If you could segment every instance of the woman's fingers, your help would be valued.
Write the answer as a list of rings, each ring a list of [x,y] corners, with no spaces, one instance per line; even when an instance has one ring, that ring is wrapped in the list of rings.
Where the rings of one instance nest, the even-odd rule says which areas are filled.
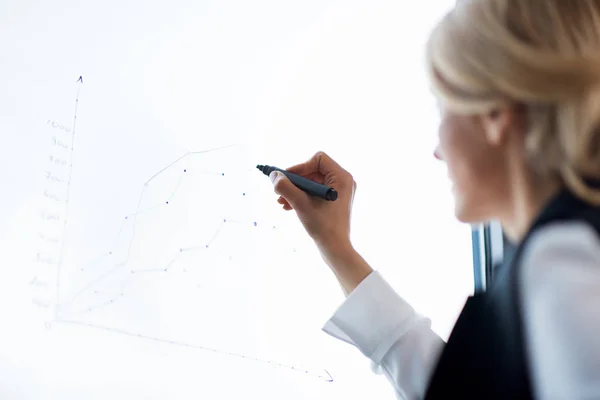
[[[309,170],[310,167],[307,162],[297,164],[288,168],[286,168],[286,171],[294,173],[300,175],[304,176],[316,171],[313,171]]]
[[[305,176],[305,177],[310,180],[317,182],[321,184],[324,184],[325,180],[325,176],[323,175],[319,172],[315,172]]]
[[[291,210],[293,209],[289,203],[281,196],[277,199],[277,202],[283,205],[284,210]]]
[[[325,176],[324,176],[319,172],[312,172],[314,173],[304,174],[296,174],[302,176],[310,180],[323,184],[325,181]],[[293,171],[285,170],[288,172],[292,172]]]
[[[322,175],[326,175],[331,172],[343,169],[330,157],[326,153],[319,151],[310,159],[306,162],[297,164],[285,170],[291,172],[301,175],[306,176],[317,172]]]
[[[325,153],[321,151],[313,155],[311,159],[306,162],[287,168],[286,171],[300,175],[310,180],[323,184],[326,182],[326,176],[330,180],[347,172]],[[281,195],[277,200],[283,207],[283,209],[288,211],[293,209],[289,202]]]

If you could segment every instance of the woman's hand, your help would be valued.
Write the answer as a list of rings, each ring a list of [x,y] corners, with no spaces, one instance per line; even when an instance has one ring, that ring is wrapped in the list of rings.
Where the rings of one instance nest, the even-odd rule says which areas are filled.
[[[270,175],[274,185],[275,192],[280,195],[278,201],[285,210],[295,210],[301,222],[309,235],[316,243],[320,249],[329,252],[339,248],[345,248],[350,247],[350,224],[352,204],[356,188],[356,183],[351,174],[344,169],[331,158],[323,152],[318,152],[308,161],[286,169],[286,171],[294,173],[320,183],[330,186],[338,192],[338,197],[336,201],[328,201],[313,197],[298,188],[282,173],[274,172]]]
[[[313,197],[298,188],[282,173],[275,171],[270,176],[273,182],[276,193],[280,195],[278,201],[285,210],[295,210],[305,229],[317,245],[325,262],[330,266],[346,295],[350,294],[373,270],[368,264],[353,248],[350,238],[350,223],[353,200],[356,188],[356,183],[351,175],[323,152],[318,152],[307,162],[291,167],[286,170],[331,187],[339,193],[336,201],[328,201]]]

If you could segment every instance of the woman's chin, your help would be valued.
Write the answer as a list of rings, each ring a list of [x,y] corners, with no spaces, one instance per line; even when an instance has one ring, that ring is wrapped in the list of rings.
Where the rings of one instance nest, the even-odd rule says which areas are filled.
[[[457,190],[454,185],[452,188],[452,194],[454,198],[454,210],[455,216],[457,220],[463,223],[473,223],[473,217],[470,212],[469,212],[471,208],[467,206],[463,198]]]
[[[455,216],[458,221],[462,223],[466,223],[470,224],[474,223],[474,221],[466,215],[462,213],[458,212],[455,212]]]
[[[470,224],[477,224],[481,223],[484,219],[479,211],[481,211],[478,208],[473,206],[473,202],[469,204],[458,196],[455,195],[455,205],[454,210],[455,218],[460,222]]]

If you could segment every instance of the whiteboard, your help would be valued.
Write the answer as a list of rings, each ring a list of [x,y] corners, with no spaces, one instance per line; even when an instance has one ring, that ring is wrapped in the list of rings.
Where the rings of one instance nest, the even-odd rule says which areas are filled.
[[[98,2],[13,0],[0,4],[0,119],[3,195],[0,199],[1,300],[0,389],[3,398],[37,399],[174,398],[216,399],[253,398],[269,399],[394,398],[385,378],[370,373],[368,361],[357,350],[326,335],[320,329],[344,299],[341,290],[293,214],[280,209],[268,178],[255,169],[256,163],[286,167],[304,161],[320,149],[327,152],[353,173],[359,185],[353,217],[353,240],[358,250],[419,311],[431,318],[435,330],[445,338],[473,285],[470,228],[455,221],[444,168],[432,158],[437,118],[423,73],[422,54],[425,39],[435,20],[452,4],[446,0],[406,8],[398,1],[201,1],[175,0],[168,2],[123,0]]]

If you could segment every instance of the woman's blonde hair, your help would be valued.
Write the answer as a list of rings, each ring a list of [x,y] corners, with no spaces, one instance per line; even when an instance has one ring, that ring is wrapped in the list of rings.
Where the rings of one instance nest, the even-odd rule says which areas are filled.
[[[456,7],[443,18],[431,34],[427,46],[428,71],[434,92],[450,110],[458,113],[471,114],[486,113],[501,106],[522,105],[527,113],[528,130],[525,140],[526,154],[533,170],[543,177],[558,178],[579,197],[594,204],[600,204],[600,191],[585,184],[586,178],[600,179],[600,1],[592,0],[458,0]]]

